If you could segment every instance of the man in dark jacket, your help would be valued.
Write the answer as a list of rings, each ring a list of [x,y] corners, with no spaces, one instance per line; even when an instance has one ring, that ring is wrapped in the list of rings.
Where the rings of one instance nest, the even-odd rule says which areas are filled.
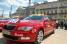
[[[65,30],[67,30],[67,21],[65,21],[64,24]]]
[[[60,21],[60,28],[63,29],[64,25],[63,21]]]

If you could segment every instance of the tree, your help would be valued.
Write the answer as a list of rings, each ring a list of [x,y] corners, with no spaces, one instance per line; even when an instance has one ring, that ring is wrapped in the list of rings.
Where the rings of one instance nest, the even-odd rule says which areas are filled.
[[[19,7],[16,11],[16,13],[20,15],[21,16],[23,16],[25,12],[25,9],[23,7]]]

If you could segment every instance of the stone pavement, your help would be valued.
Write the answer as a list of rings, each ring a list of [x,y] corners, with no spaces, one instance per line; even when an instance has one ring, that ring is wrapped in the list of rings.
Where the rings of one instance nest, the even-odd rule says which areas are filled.
[[[41,44],[67,44],[67,30],[60,29],[56,29],[55,34],[52,35],[45,39]]]

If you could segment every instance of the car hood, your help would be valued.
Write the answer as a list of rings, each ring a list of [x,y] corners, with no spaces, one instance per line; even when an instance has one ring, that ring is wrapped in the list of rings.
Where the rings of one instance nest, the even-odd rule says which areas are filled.
[[[9,20],[0,20],[0,22],[5,23],[9,22],[7,21]]]
[[[18,22],[17,25],[22,26],[29,26],[38,25],[40,22],[40,20],[20,20],[19,24]]]

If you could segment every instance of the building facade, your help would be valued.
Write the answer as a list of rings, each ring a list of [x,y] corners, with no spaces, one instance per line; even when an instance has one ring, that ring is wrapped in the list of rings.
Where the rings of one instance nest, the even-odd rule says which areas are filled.
[[[57,0],[60,1],[67,1],[65,0]]]
[[[31,14],[42,14],[46,13],[56,19],[67,19],[67,1],[63,0],[65,1],[61,1],[49,2],[44,3],[35,5],[30,8],[32,8],[31,12],[33,13]]]

